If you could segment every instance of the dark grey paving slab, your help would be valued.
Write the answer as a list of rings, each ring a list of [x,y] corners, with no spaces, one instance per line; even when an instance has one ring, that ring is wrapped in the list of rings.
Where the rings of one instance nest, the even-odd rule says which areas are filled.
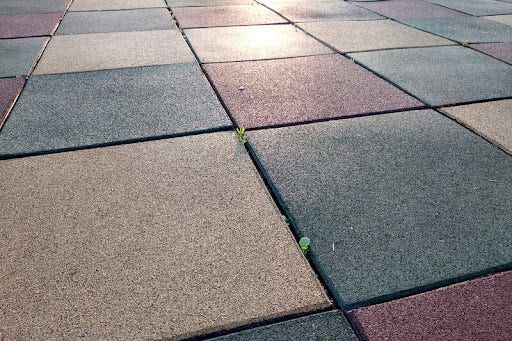
[[[468,48],[457,46],[423,48],[367,52],[350,54],[350,56],[421,99],[428,104],[435,106],[506,97],[512,96],[512,66]]]
[[[477,50],[495,58],[505,62],[512,65],[512,43],[484,43],[482,44],[472,44],[469,46],[473,49]]]
[[[176,29],[176,26],[169,12],[166,8],[152,8],[150,9],[142,9],[115,11],[76,12],[71,12],[66,15],[57,32],[58,35],[73,34],[95,33],[114,32],[147,31],[157,30]]]
[[[0,130],[7,117],[12,106],[13,106],[21,91],[25,82],[25,77],[18,77],[14,78],[4,78],[0,79]]]
[[[512,26],[512,15],[499,15],[495,16],[490,16],[482,17],[482,18],[507,25],[510,26]]]
[[[23,93],[0,134],[0,154],[29,153],[76,147],[202,130],[230,126],[230,121],[198,66],[194,64],[175,65],[60,75],[34,76],[30,78]]]
[[[273,185],[280,195],[300,234],[311,238],[310,254],[338,301],[345,307],[357,306],[362,302],[439,282],[509,263],[512,258],[512,233],[510,226],[512,215],[512,171],[512,157],[457,123],[432,110],[426,110],[373,116],[249,132],[249,141]]]
[[[0,39],[0,77],[8,77],[24,75],[28,75],[35,64],[43,49],[43,48],[48,40],[46,37],[34,37],[30,38],[8,39]]]
[[[247,154],[232,132],[212,134],[2,161],[0,165],[2,202],[0,213],[2,219],[0,244],[2,284],[0,288],[1,328],[4,339],[34,340],[75,339],[106,340],[174,340],[297,313],[304,313],[331,306],[323,289],[299,249]]]
[[[241,5],[254,3],[254,0],[166,0],[168,6],[172,8],[177,7],[199,7],[214,6],[237,5]]]
[[[50,35],[54,32],[64,14],[65,13],[49,13],[47,14],[26,14],[4,15],[0,15],[0,38],[17,38],[37,36]]]
[[[44,13],[65,12],[71,1],[72,0],[2,0],[0,3],[0,14],[19,14],[40,13]]]
[[[500,1],[488,0],[466,0],[462,1],[458,0],[427,0],[427,1],[460,11],[469,14],[477,16],[493,15],[500,14],[512,14],[512,4]]]
[[[165,0],[74,0],[69,10],[72,11],[89,11],[112,10],[134,9],[141,8],[151,8],[166,7]]]
[[[392,0],[387,0],[385,1],[378,1],[364,2],[357,4],[360,6],[371,10],[375,12],[393,19],[408,18],[438,18],[455,17],[466,16],[459,12],[434,4],[424,1],[414,1]]]
[[[253,328],[246,331],[212,339],[211,341],[284,341],[307,340],[327,340],[354,341],[358,340],[341,312],[337,311],[332,311],[313,315],[288,321],[257,328]]]

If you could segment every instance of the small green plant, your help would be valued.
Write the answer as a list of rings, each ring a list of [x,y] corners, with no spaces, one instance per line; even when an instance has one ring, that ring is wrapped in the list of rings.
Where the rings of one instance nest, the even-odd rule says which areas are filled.
[[[468,42],[464,41],[461,41],[460,44],[465,47],[469,47],[469,46]]]
[[[235,129],[236,134],[242,144],[244,144],[248,142],[248,138],[247,137],[245,128],[241,127]]]
[[[304,255],[307,255],[311,241],[310,240],[308,237],[301,237],[299,241],[299,245],[301,250]]]

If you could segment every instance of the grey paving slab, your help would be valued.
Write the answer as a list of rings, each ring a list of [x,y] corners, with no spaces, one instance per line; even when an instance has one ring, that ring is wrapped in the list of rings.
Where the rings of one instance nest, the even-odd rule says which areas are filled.
[[[187,44],[178,30],[159,30],[157,31],[129,32],[104,33],[54,36],[48,45],[33,74],[45,74],[74,72],[133,67],[191,62],[196,61]]]
[[[502,14],[512,14],[512,4],[500,1],[488,0],[466,0],[462,1],[458,0],[427,0],[427,1],[460,11],[469,14],[477,16],[491,15]]]
[[[464,16],[466,14],[434,4],[424,1],[414,1],[392,0],[387,0],[385,1],[375,1],[358,3],[358,5],[390,18],[396,19],[405,18],[436,18],[457,17]]]
[[[512,43],[485,43],[481,44],[471,44],[470,47],[509,64],[512,64]]]
[[[124,69],[72,74],[36,76],[30,78],[23,93],[0,134],[0,155],[15,154],[64,149],[158,136],[197,131],[230,126],[231,122],[197,64],[179,64],[166,66]]]
[[[214,6],[237,5],[241,5],[254,3],[254,0],[166,0],[168,6],[172,8],[177,7],[199,7]]]
[[[406,49],[356,53],[348,55],[429,104],[435,106],[506,97],[512,96],[512,66],[468,48],[458,46]]]
[[[0,288],[0,307],[3,313],[0,325],[5,339],[45,339],[138,340],[177,339],[291,314],[327,307],[329,303],[320,285],[271,199],[251,161],[233,134],[228,132],[121,146],[0,161],[2,202],[0,213],[2,217],[0,247],[2,258],[0,269],[3,284]]]
[[[453,44],[453,42],[390,20],[373,20],[369,21],[337,21],[315,22],[302,23],[297,24],[306,31],[339,51],[344,52],[364,51],[394,48],[445,45]]]
[[[414,27],[443,37],[461,42],[512,42],[512,27],[477,17],[465,16],[467,17],[434,18],[436,19],[400,19],[401,22]]]
[[[7,39],[0,40],[0,77],[10,77],[15,76],[28,75],[35,64],[49,38],[43,37],[33,37],[31,38]]]
[[[269,24],[286,23],[287,21],[277,14],[263,6],[258,4],[251,5],[240,5],[220,6],[198,7],[179,7],[173,10],[173,14],[176,16],[181,28],[204,27],[227,26],[253,25],[264,24]]]
[[[512,260],[512,233],[510,229],[512,202],[509,198],[512,192],[512,157],[457,123],[433,110],[389,114],[249,132],[249,141],[272,184],[281,197],[300,235],[306,235],[311,239],[310,254],[337,300],[349,309],[379,297],[392,297],[397,293],[506,264]]]
[[[19,14],[40,13],[44,13],[65,12],[69,5],[72,0],[2,0],[0,3],[0,14]]]
[[[505,100],[479,103],[475,104],[441,108],[441,112],[445,113],[459,122],[506,150],[512,155],[512,99]]]
[[[141,8],[152,8],[167,7],[165,1],[166,0],[74,0],[69,10],[72,11],[89,11],[112,10],[134,9]]]
[[[283,2],[269,4],[268,6],[284,16],[288,19],[294,22],[333,20],[363,20],[382,19],[381,16],[372,12],[345,2],[339,1],[325,1],[321,2],[305,2],[281,3]]]
[[[510,26],[512,26],[512,15],[498,15],[494,16],[488,16],[482,17],[482,18],[507,25]]]
[[[117,32],[147,31],[173,29],[177,28],[169,12],[166,8],[152,8],[150,9],[140,9],[116,11],[73,12],[67,14],[59,27],[57,35],[94,33]]]
[[[25,81],[25,77],[18,77],[14,78],[4,78],[0,79],[0,129],[8,116],[10,110],[14,104],[20,93],[24,85]]]
[[[17,38],[38,36],[49,35],[53,34],[64,14],[65,13],[49,13],[45,14],[24,14],[0,15],[0,38]]]
[[[201,62],[220,62],[277,58],[292,57],[325,54],[334,52],[330,49],[291,25],[263,25],[261,26],[224,27],[193,29],[186,29],[185,32],[187,37]]]
[[[313,315],[267,326],[249,329],[249,330],[212,339],[212,341],[241,341],[245,340],[262,341],[284,341],[307,340],[327,340],[356,341],[358,340],[341,312],[337,311],[332,311]]]

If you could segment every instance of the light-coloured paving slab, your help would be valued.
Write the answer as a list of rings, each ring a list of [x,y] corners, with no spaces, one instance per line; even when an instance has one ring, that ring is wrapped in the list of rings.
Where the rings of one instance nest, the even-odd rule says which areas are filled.
[[[496,16],[489,16],[481,17],[498,23],[506,24],[504,25],[512,26],[512,15],[498,15]]]
[[[512,98],[506,100],[487,102],[458,106],[441,108],[440,110],[464,125],[506,150],[512,155]]]
[[[166,0],[74,0],[69,10],[72,11],[89,11],[112,10],[134,9],[141,8],[150,8],[167,7],[165,1]]]
[[[166,8],[152,8],[148,9],[141,9],[114,11],[73,12],[67,13],[57,32],[57,35],[116,32],[147,31],[173,29],[177,28],[169,12]]]
[[[185,29],[186,35],[202,63],[266,59],[326,54],[334,52],[317,41],[291,25],[263,25],[259,26],[227,27],[192,29]]]
[[[460,11],[469,14],[477,16],[493,15],[500,14],[512,14],[512,4],[501,1],[487,0],[466,0],[462,1],[458,0],[427,0],[427,1]]]
[[[358,3],[357,5],[371,10],[382,15],[398,20],[405,18],[436,18],[457,17],[466,16],[463,13],[424,1],[414,1],[392,0],[387,0],[385,1],[371,1]]]
[[[252,4],[256,3],[252,0],[166,0],[168,5],[170,8],[179,7],[198,7],[215,6],[236,5]]]
[[[8,77],[28,75],[32,69],[41,53],[48,39],[47,37],[33,37],[29,38],[9,39],[0,39],[0,77]]]
[[[45,74],[74,72],[145,66],[190,62],[195,61],[194,57],[183,38],[179,30],[161,30],[157,31],[133,32],[104,33],[72,35],[53,36],[33,74]]]
[[[447,45],[454,44],[450,41],[415,29],[390,20],[372,20],[370,21],[332,21],[303,23],[297,24],[302,28],[309,33],[341,52],[349,52],[375,50],[393,48]]]
[[[177,339],[291,314],[325,308],[329,303],[320,284],[300,251],[247,154],[233,133],[220,133],[121,146],[0,161],[2,203],[0,213],[2,219],[0,244],[2,285],[0,289],[0,329],[6,339],[35,340],[61,339],[122,340]]]
[[[5,14],[19,14],[42,13],[52,13],[65,12],[71,1],[72,0],[2,0],[0,3],[0,15]]]

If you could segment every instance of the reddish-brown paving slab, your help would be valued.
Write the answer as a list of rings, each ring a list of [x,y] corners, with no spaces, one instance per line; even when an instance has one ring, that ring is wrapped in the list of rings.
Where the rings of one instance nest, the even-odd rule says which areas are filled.
[[[258,4],[252,5],[215,6],[207,7],[186,7],[176,8],[172,11],[176,16],[181,28],[215,27],[220,26],[254,25],[265,24],[271,24],[284,23],[287,21],[270,10]]]
[[[248,128],[261,127],[320,120],[339,117],[375,113],[394,110],[422,107],[422,103],[413,98],[340,55],[317,56],[275,60],[214,64],[206,64],[205,69],[232,115],[239,125]]]
[[[50,35],[55,31],[61,18],[63,17],[64,13],[48,13],[46,14],[29,14],[7,15],[0,15],[0,38],[16,38]]]
[[[512,324],[509,319],[512,315],[512,271],[502,273],[465,282],[422,294],[377,305],[359,309],[349,312],[349,316],[356,324],[368,341],[380,340],[511,340],[512,334]]]
[[[481,52],[507,63],[512,64],[512,43],[483,43],[481,44],[471,44],[470,47]]]
[[[10,110],[20,93],[22,89],[25,82],[25,78],[21,77],[14,78],[8,78],[0,79],[0,128],[1,128],[7,117]]]

